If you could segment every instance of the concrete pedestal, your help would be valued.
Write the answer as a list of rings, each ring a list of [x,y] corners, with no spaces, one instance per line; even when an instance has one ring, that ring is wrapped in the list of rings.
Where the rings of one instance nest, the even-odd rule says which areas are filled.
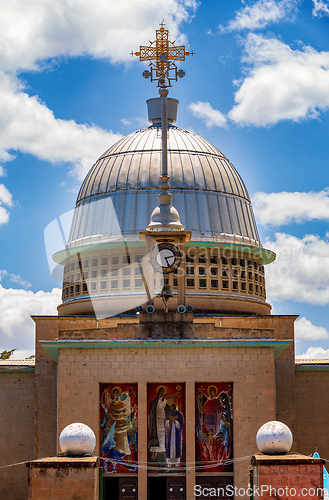
[[[280,455],[269,455],[257,454],[252,457],[251,462],[251,485],[254,499],[271,499],[290,500],[295,497],[303,498],[303,500],[319,500],[323,498],[323,467],[325,460],[318,458],[308,457],[300,454]]]
[[[49,458],[28,462],[29,471],[28,500],[99,500],[99,462],[97,457],[78,458],[56,457]]]

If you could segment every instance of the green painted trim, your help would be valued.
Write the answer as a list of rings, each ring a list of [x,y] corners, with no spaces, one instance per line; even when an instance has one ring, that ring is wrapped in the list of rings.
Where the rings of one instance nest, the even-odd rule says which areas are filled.
[[[18,367],[12,366],[7,366],[9,367],[1,366],[0,369],[0,373],[34,373],[35,371],[35,367],[27,366],[28,367],[20,366],[16,366]]]
[[[99,500],[103,500],[104,495],[103,488],[103,468],[101,467],[99,467]]]
[[[253,492],[254,490],[254,484],[253,469],[250,469],[249,472],[249,477],[250,493],[250,497],[249,495],[250,500],[253,500],[254,498]]]
[[[53,259],[57,264],[64,265],[66,259],[79,253],[82,254],[94,251],[101,251],[109,249],[124,248],[130,247],[131,248],[145,248],[145,243],[140,241],[121,241],[119,242],[111,242],[94,244],[66,249],[57,252],[53,255]],[[212,242],[206,241],[191,241],[186,243],[186,247],[194,247],[217,248],[235,250],[241,252],[245,252],[261,258],[264,265],[266,265],[272,262],[276,259],[276,254],[270,250],[259,247],[255,247],[241,244]]]
[[[78,247],[74,247],[70,249],[66,249],[56,252],[52,257],[55,263],[62,265],[64,265],[66,260],[70,257],[78,254],[78,253],[82,254],[87,253],[93,251],[101,251],[109,249],[114,249],[118,248],[123,249],[129,247],[133,248],[137,248],[141,247],[145,248],[145,243],[140,241],[131,241],[133,242],[125,241],[118,242],[112,242],[93,244]]]
[[[303,365],[296,365],[295,367],[295,371],[329,371],[329,362],[328,364],[308,365],[307,364]]]
[[[276,255],[273,251],[259,247],[255,247],[241,244],[229,243],[210,242],[196,241],[191,241],[186,243],[186,247],[193,247],[193,246],[210,248],[215,247],[226,249],[224,248],[236,250],[240,252],[246,252],[258,256],[262,259],[264,266],[272,262],[276,259]]]
[[[94,349],[103,348],[107,348],[111,349],[116,348],[182,348],[217,347],[226,348],[233,347],[241,348],[262,347],[274,347],[274,359],[276,359],[288,348],[292,345],[293,341],[277,341],[273,339],[200,339],[196,340],[192,339],[153,339],[139,340],[133,339],[91,340],[71,340],[49,341],[40,341],[41,345],[50,356],[58,363],[59,355],[59,349],[81,349],[89,348]]]

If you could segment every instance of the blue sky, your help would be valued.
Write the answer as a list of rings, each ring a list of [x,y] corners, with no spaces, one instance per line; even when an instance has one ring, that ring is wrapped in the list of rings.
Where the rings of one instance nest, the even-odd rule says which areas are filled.
[[[329,187],[328,170],[329,146],[329,2],[325,0],[210,0],[199,2],[192,0],[126,0],[105,2],[82,0],[14,0],[0,6],[0,209],[1,260],[0,267],[0,350],[17,347],[19,356],[31,355],[34,345],[32,314],[56,314],[56,307],[60,300],[60,283],[51,277],[44,242],[44,230],[49,223],[74,207],[77,192],[83,178],[96,158],[119,138],[147,124],[145,100],[157,96],[156,87],[142,77],[143,65],[128,53],[153,40],[160,21],[165,18],[171,39],[184,44],[196,53],[182,64],[187,76],[176,84],[169,95],[180,100],[178,126],[194,131],[218,147],[233,163],[243,178],[251,196],[263,244],[277,253],[277,261],[267,269],[267,295],[275,314],[296,314],[296,353],[308,357],[329,357]]]

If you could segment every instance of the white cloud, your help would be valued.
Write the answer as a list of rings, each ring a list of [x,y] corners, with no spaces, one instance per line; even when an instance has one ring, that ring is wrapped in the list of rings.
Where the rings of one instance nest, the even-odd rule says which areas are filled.
[[[7,206],[8,207],[12,207],[13,203],[12,199],[12,195],[9,191],[4,185],[5,184],[0,184],[0,225],[8,223],[9,219],[9,213],[6,208],[2,206],[3,204]],[[0,172],[0,177],[1,175],[1,170]]]
[[[124,118],[120,120],[123,125],[126,126],[130,126],[132,125],[132,121],[127,119],[124,119]]]
[[[6,187],[2,184],[0,184],[0,203],[2,203],[10,207],[13,205],[12,196],[11,194]]]
[[[0,351],[15,348],[22,350],[33,350],[34,346],[34,332],[35,324],[29,315],[57,315],[57,306],[61,301],[61,289],[55,288],[50,292],[39,291],[35,293],[21,289],[7,289],[0,285]]]
[[[257,192],[253,198],[253,205],[257,221],[263,225],[279,225],[288,224],[292,222],[300,222],[318,219],[319,220],[329,220],[329,188],[326,188],[319,192],[287,192],[269,193]]]
[[[0,270],[0,282],[5,278],[8,276],[8,272],[5,270]]]
[[[52,111],[35,96],[31,97],[22,91],[19,83],[11,78],[2,74],[0,80],[0,157],[4,160],[8,159],[8,154],[14,150],[32,154],[38,158],[54,163],[63,162],[70,162],[73,166],[73,171],[81,180],[97,158],[97,154],[101,154],[112,144],[123,136],[92,126],[77,123],[72,120],[66,120],[56,119]],[[4,193],[0,190],[0,201]]]
[[[4,207],[0,206],[0,225],[5,224],[9,222],[9,213]]]
[[[203,120],[208,128],[217,127],[225,127],[227,123],[227,119],[219,110],[213,109],[209,102],[204,102],[198,101],[196,102],[192,102],[188,107],[191,111],[194,116]]]
[[[301,354],[296,356],[296,359],[329,359],[329,349],[326,350],[321,347],[311,347],[307,349],[306,353]]]
[[[275,252],[277,256],[277,260],[266,268],[267,293],[269,302],[276,301],[294,300],[299,302],[303,302],[320,305],[325,305],[329,304],[329,239],[322,239],[316,235],[307,235],[300,239],[294,236],[283,233],[275,233],[275,240],[266,239],[264,247],[269,248]]]
[[[33,349],[26,349],[22,350],[16,349],[10,358],[10,360],[23,360],[32,355],[34,355],[35,351],[34,347]]]
[[[145,117],[134,117],[129,119],[123,118],[120,120],[123,125],[127,127],[130,127],[135,126],[139,128],[143,128],[148,126],[149,124]]]
[[[11,281],[20,285],[24,287],[28,288],[32,287],[31,283],[21,278],[21,276],[14,274],[10,274],[10,281]]]
[[[312,14],[316,17],[321,17],[325,15],[328,16],[329,14],[329,2],[326,0],[313,0],[313,7]]]
[[[219,28],[223,31],[238,31],[246,29],[250,30],[263,28],[272,23],[276,23],[282,20],[292,19],[291,18],[292,11],[296,8],[299,0],[283,0],[279,1],[275,0],[258,0],[252,5],[248,5],[246,6],[236,13],[236,17],[232,20],[229,23],[226,27],[220,25]]]
[[[0,282],[2,282],[2,280],[8,280],[12,282],[17,283],[24,287],[29,288],[32,286],[31,283],[30,283],[26,281],[18,275],[12,273],[8,273],[8,271],[4,270],[0,270]]]
[[[128,61],[130,50],[137,50],[141,42],[154,39],[154,29],[158,27],[161,19],[165,19],[170,28],[173,41],[178,39],[180,23],[193,14],[197,7],[197,2],[192,0],[168,0],[164,2],[160,0],[138,0],[123,0],[119,2],[92,2],[88,0],[12,0],[8,2],[2,2],[0,13],[0,67],[5,70],[32,69],[40,66],[43,61],[61,56],[73,57],[83,55],[87,55],[98,58],[107,58],[114,62]]]
[[[329,332],[323,327],[314,325],[311,321],[306,319],[305,317],[300,317],[295,323],[295,341],[311,340],[315,340],[326,339],[329,337]]]
[[[249,34],[246,41],[246,51],[244,61],[251,66],[249,73],[240,86],[235,95],[236,104],[229,113],[229,118],[235,122],[242,125],[269,126],[283,120],[299,121],[308,118],[315,118],[319,116],[320,111],[326,111],[329,106],[329,52],[318,52],[311,47],[305,47],[301,50],[294,50],[289,46],[274,38],[269,39],[253,34]]]
[[[165,2],[158,0],[151,2],[147,0],[124,0],[113,5],[112,1],[99,3],[86,0],[14,0],[1,3],[0,11],[0,159],[7,161],[13,159],[13,151],[28,153],[52,163],[67,162],[73,165],[72,170],[78,178],[82,179],[97,157],[122,136],[98,127],[56,118],[51,110],[35,96],[30,96],[24,92],[24,86],[17,76],[21,71],[41,70],[56,58],[84,56],[108,59],[113,63],[130,61],[129,51],[138,50],[140,43],[155,38],[154,29],[159,27],[159,20],[165,18],[170,28],[171,37],[178,42],[184,41],[184,36],[180,36],[179,31],[180,24],[194,14],[197,7],[197,0],[169,0]],[[0,206],[0,224],[8,221],[9,213]],[[4,172],[1,166],[0,176]]]

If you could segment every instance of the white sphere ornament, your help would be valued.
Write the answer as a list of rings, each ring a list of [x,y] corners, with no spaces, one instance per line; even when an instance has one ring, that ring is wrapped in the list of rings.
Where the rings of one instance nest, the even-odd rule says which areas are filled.
[[[82,423],[73,423],[64,428],[60,435],[59,439],[59,443],[61,450],[69,456],[78,456],[91,455],[96,445],[96,438],[94,433],[92,429],[86,425]]]
[[[288,426],[281,422],[277,421],[270,421],[261,426],[257,433],[256,437],[256,441],[258,449],[263,453],[268,455],[272,455],[285,454],[289,452],[292,446],[293,440],[292,433]]]

